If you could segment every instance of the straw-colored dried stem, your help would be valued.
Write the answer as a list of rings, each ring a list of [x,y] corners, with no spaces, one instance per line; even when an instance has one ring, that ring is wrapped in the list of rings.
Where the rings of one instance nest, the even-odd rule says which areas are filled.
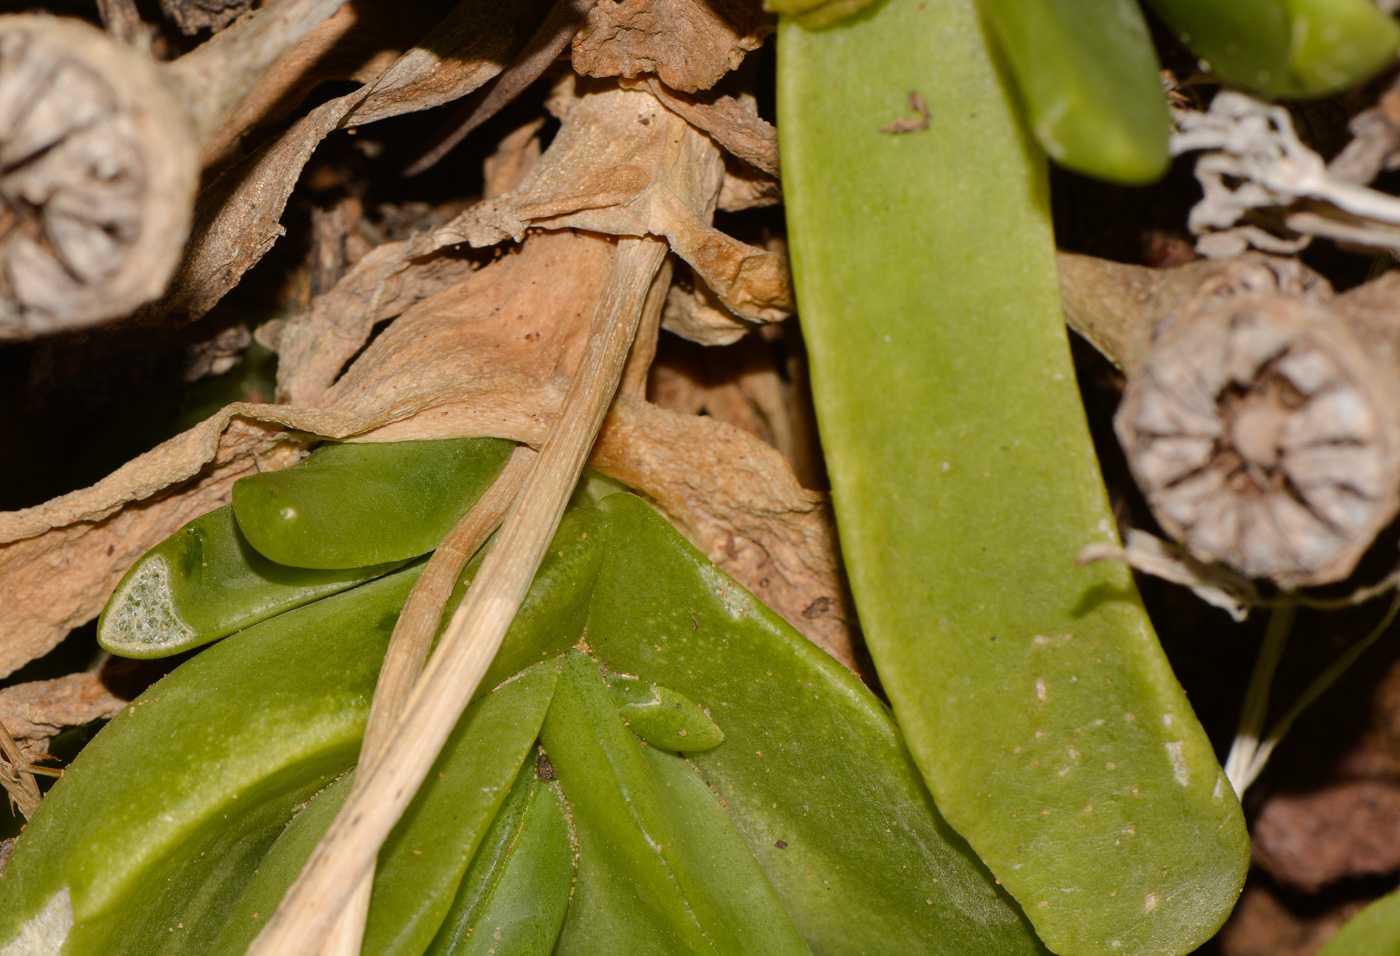
[[[352,793],[279,907],[248,951],[248,956],[318,952],[337,917],[422,781],[474,693],[527,592],[615,394],[652,278],[664,259],[667,245],[659,239],[620,238],[612,270],[594,314],[592,333],[557,420],[523,488],[512,505],[492,549],[419,680],[401,717],[395,722],[383,759],[364,777],[359,789]]]
[[[360,780],[377,764],[395,721],[403,711],[425,663],[445,605],[466,562],[499,526],[538,455],[532,448],[519,445],[501,475],[440,544],[421,572],[395,625],[375,689],[353,789],[361,787]],[[361,948],[373,881],[373,863],[337,920],[329,938],[321,951],[321,956],[358,956]]]

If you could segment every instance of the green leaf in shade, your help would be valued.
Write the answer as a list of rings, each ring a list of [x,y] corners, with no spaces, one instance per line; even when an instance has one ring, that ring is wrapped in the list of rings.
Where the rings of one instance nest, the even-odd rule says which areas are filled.
[[[417,956],[427,947],[451,906],[468,865],[533,746],[548,707],[558,675],[557,664],[550,662],[533,666],[471,705],[453,732],[426,781],[380,851],[362,952],[368,956]],[[348,778],[322,795],[292,821],[258,865],[258,870],[227,918],[227,925],[210,956],[238,956],[244,952],[300,871],[349,793]]]
[[[565,802],[558,783],[541,781],[534,762],[526,762],[486,836],[458,890],[458,894],[426,956],[551,956],[569,907],[575,871],[574,850]]]
[[[826,954],[898,953],[902,956],[1010,956],[1043,952],[1016,909],[934,808],[889,713],[862,683],[707,560],[652,509],[633,495],[613,495],[598,505],[608,518],[607,557],[594,588],[588,623],[588,644],[610,667],[656,680],[706,706],[726,735],[722,745],[689,758],[725,805],[811,951]]]
[[[1400,951],[1400,891],[1383,897],[1367,906],[1349,920],[1331,940],[1318,952],[1316,956],[1393,956]]]
[[[160,956],[167,953],[206,954],[242,888],[297,807],[354,763],[380,664],[397,615],[420,571],[416,566],[270,619],[202,652],[159,681],[104,727],[50,791],[16,845],[0,880],[0,953],[56,953],[61,942],[64,956]],[[25,933],[49,932],[50,946],[6,950]],[[71,929],[62,926],[65,907],[71,916]]]
[[[864,633],[905,738],[944,815],[1018,900],[1047,946],[1062,956],[1186,953],[1211,937],[1235,904],[1248,863],[1248,839],[1239,805],[1152,630],[1126,567],[1075,564],[1085,545],[1114,540],[1113,521],[1085,421],[1064,329],[1043,158],[1022,130],[1013,100],[994,65],[973,0],[888,0],[869,15],[820,33],[780,22],[778,96],[785,197],[796,287],[842,547]],[[927,134],[882,134],[882,120],[900,109],[910,89],[936,104]],[[713,753],[718,762],[737,732],[722,706],[710,705],[730,741]],[[688,694],[691,687],[652,665],[644,672]],[[801,777],[775,765],[773,777]]]
[[[655,954],[805,954],[809,952],[750,852],[709,790],[693,776],[683,779],[659,770],[643,745],[623,726],[593,658],[573,650],[565,658],[559,686],[540,738],[568,798],[579,841],[579,882],[555,952],[561,955],[651,956]]]
[[[605,683],[624,722],[633,733],[652,745],[676,751],[699,752],[711,749],[723,742],[723,732],[700,706],[683,695],[660,685],[640,680],[634,676],[611,673],[605,676]]]
[[[433,550],[497,477],[515,446],[503,439],[480,438],[387,443],[325,444],[292,468],[240,478],[233,486],[233,507],[240,530],[257,551],[276,563],[304,568],[351,569],[416,557]]]
[[[981,0],[1010,66],[1027,112],[1028,125],[1049,156],[1068,169],[1113,182],[1137,184],[1153,182],[1166,171],[1169,161],[1168,141],[1171,126],[1155,51],[1137,0]]]
[[[98,641],[105,650],[123,657],[148,658],[168,656],[223,637],[271,617],[386,574],[403,562],[346,570],[315,570],[275,564],[253,549],[239,531],[230,506],[225,506],[191,521],[140,558],[121,579],[98,620]]]
[[[1146,0],[1153,9],[1212,73],[1244,88],[1272,96],[1308,98],[1326,96],[1361,83],[1393,61],[1400,42],[1400,26],[1369,0]]]

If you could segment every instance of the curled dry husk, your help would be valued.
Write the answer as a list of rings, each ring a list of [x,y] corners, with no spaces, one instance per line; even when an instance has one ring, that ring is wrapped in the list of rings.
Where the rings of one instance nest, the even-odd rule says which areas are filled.
[[[368,256],[310,311],[285,322],[280,332],[279,392],[294,405],[230,405],[215,417],[132,461],[96,485],[0,518],[0,604],[10,610],[0,621],[0,674],[52,648],[71,628],[95,617],[119,577],[141,554],[192,518],[227,501],[233,481],[253,471],[287,466],[316,438],[380,441],[491,435],[538,445],[549,430],[578,357],[616,245],[602,233],[640,228],[635,210],[601,207],[599,192],[575,191],[572,208],[565,194],[554,194],[556,221],[479,270],[438,247],[385,246]],[[652,334],[641,339],[591,461],[648,496],[709,556],[820,646],[852,665],[849,604],[840,583],[829,509],[821,496],[802,489],[782,455],[749,434],[712,419],[677,415],[640,398],[667,283],[659,280],[648,296],[643,324]],[[718,234],[707,224],[723,177],[715,145],[646,93],[611,88],[579,97],[570,116],[621,136],[632,125],[646,135],[628,137],[633,152],[586,153],[601,182],[656,176],[645,195],[627,191],[614,201],[649,207],[647,219],[661,232]],[[550,156],[579,142],[567,123],[539,164],[564,188],[583,174]],[[340,367],[363,346],[376,322],[398,313],[398,319],[336,380]],[[694,171],[679,181],[664,164],[668,149],[680,149]]]

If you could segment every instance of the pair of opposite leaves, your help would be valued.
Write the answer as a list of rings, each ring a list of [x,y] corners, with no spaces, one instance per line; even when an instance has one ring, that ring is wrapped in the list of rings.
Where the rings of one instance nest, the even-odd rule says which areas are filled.
[[[365,953],[854,953],[1042,953],[1013,905],[934,809],[889,714],[862,684],[711,565],[650,508],[629,494],[576,504],[567,515],[482,687],[496,687],[473,704],[379,858]],[[398,490],[366,495],[350,463],[385,465],[395,448],[329,446],[295,469],[255,478],[235,491],[234,510],[196,520],[133,567],[103,618],[104,641],[117,633],[148,655],[247,628],[182,665],[102,730],[47,798],[0,877],[0,953],[237,953],[256,934],[349,789],[339,777],[353,764],[386,641],[420,567],[363,570],[309,583],[254,549],[300,546],[299,562],[386,563],[412,558],[408,522],[387,520],[376,535],[331,524],[398,499],[427,473],[451,486],[454,468],[413,468],[452,443],[399,446]],[[455,448],[480,493],[506,460],[508,443]],[[557,768],[561,790],[534,777],[528,759],[538,737]],[[604,680],[592,659],[569,650],[582,636],[598,661],[647,680]],[[439,539],[475,494],[458,498],[441,518]],[[324,521],[315,537],[298,532]]]

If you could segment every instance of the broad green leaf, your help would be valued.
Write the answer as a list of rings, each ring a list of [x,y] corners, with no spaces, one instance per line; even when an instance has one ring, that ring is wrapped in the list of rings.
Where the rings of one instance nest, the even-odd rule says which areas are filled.
[[[514,443],[499,439],[454,439],[416,442],[325,444],[292,468],[240,478],[233,486],[233,508],[240,530],[256,550],[274,562],[301,568],[347,569],[403,560],[431,552],[494,481],[514,448]]]
[[[354,763],[380,663],[398,613],[420,569],[415,566],[276,617],[202,652],[159,681],[101,730],[44,799],[0,877],[0,954],[53,953],[64,939],[63,956],[155,956],[166,953],[206,953],[242,887],[297,806]],[[51,945],[24,948],[15,937],[44,929]]]
[[[276,564],[255,551],[238,530],[231,506],[225,506],[191,521],[147,553],[123,576],[98,620],[98,641],[105,650],[129,658],[165,657],[223,637],[291,609],[347,589],[393,570],[401,562],[348,570],[313,570]]]
[[[575,868],[568,813],[559,784],[541,781],[533,761],[526,763],[464,877],[453,905],[425,956],[551,956],[571,900]]]
[[[710,788],[720,797],[807,944],[815,954],[899,953],[903,956],[1009,956],[1042,952],[1017,911],[938,814],[887,711],[858,679],[789,626],[682,539],[665,519],[633,495],[613,495],[598,505],[608,518],[607,558],[595,585],[588,621],[588,646],[611,667],[663,683],[707,707],[726,737],[714,750],[688,755]]]
[[[654,954],[805,954],[809,952],[749,851],[710,792],[697,780],[691,785],[654,765],[644,747],[623,725],[594,660],[577,650],[567,653],[556,694],[540,738],[569,801],[579,841],[579,882],[555,952],[561,955],[650,956]]]
[[[1281,97],[1317,97],[1329,95],[1361,83],[1393,61],[1400,42],[1400,26],[1369,0],[1149,0],[1146,1],[1211,72],[1248,90]]]
[[[1137,0],[981,0],[1007,59],[1026,109],[1028,126],[1049,156],[1068,169],[1128,185],[1156,181],[1167,169],[1170,122],[1161,83],[1157,57]]]
[[[1210,937],[1232,909],[1248,864],[1248,842],[1239,805],[1154,635],[1126,567],[1075,564],[1084,546],[1116,538],[1079,398],[1062,319],[1043,158],[1025,136],[971,0],[890,0],[867,16],[818,33],[789,22],[779,25],[779,122],[794,274],[842,546],[865,636],[905,737],[941,810],[1018,900],[1047,946],[1062,956],[1186,953]],[[880,132],[912,89],[936,105],[927,131],[896,135]],[[689,694],[688,686],[653,668],[647,673]],[[713,713],[732,740],[722,707]]]
[[[468,708],[415,798],[379,854],[362,952],[367,956],[419,956],[443,922],[468,866],[534,743],[553,692],[559,669],[551,662],[530,667]],[[258,865],[257,872],[233,908],[210,956],[241,956],[300,871],[348,795],[352,773],[317,799],[288,825]]]

